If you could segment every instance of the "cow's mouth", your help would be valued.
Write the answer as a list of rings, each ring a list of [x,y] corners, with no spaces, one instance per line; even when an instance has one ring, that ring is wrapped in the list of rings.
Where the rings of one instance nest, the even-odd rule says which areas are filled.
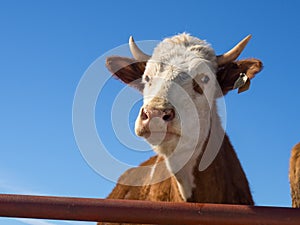
[[[153,131],[149,132],[145,132],[143,136],[149,143],[157,145],[163,142],[168,142],[173,140],[177,140],[180,136],[178,133],[169,131],[166,132],[162,131]]]

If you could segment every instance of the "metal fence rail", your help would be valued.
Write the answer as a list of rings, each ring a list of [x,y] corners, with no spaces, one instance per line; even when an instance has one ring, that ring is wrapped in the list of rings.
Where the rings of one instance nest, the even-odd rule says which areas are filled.
[[[45,219],[66,220],[89,221],[96,221],[132,223],[157,224],[172,224],[176,225],[189,224],[218,225],[260,225],[264,224],[271,225],[300,225],[300,209],[279,207],[269,207],[251,206],[189,203],[151,202],[146,201],[126,200],[96,199],[88,198],[52,197],[46,196],[12,195],[0,194],[0,217],[7,217],[30,218]]]

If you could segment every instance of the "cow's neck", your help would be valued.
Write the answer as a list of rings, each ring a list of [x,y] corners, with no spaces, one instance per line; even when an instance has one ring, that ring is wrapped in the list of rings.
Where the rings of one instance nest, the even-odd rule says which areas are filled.
[[[224,131],[221,125],[220,120],[216,112],[209,112],[209,115],[204,115],[206,118],[206,122],[208,117],[210,118],[210,121],[200,127],[200,134],[199,140],[195,149],[190,149],[189,145],[186,145],[177,151],[178,153],[167,159],[166,162],[168,168],[175,176],[178,183],[179,189],[184,200],[187,200],[191,198],[193,194],[192,192],[196,187],[197,182],[195,182],[195,170],[204,169],[210,164],[220,148],[224,137]],[[191,155],[186,163],[182,167],[182,158],[189,154]],[[180,169],[178,169],[178,165],[181,165]],[[204,161],[200,160],[203,156]],[[209,154],[202,154],[206,152]],[[193,153],[189,152],[192,151]]]

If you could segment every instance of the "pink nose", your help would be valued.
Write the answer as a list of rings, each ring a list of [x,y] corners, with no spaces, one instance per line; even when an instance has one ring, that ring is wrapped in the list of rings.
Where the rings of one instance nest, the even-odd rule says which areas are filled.
[[[152,109],[147,107],[143,107],[145,108],[142,108],[140,116],[143,123],[148,123],[151,119],[155,117],[160,118],[164,121],[167,122],[168,122],[172,121],[175,117],[175,113],[174,109],[170,108],[170,109],[159,110],[161,109]]]

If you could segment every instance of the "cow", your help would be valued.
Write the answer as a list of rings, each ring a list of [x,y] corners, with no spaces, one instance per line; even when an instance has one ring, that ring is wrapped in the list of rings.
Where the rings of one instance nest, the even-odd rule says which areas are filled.
[[[290,187],[292,202],[292,207],[296,208],[300,208],[300,143],[297,143],[292,149],[290,158],[289,173]]]
[[[128,169],[119,179],[117,184],[107,198],[112,199],[123,199],[178,202],[191,202],[254,205],[247,178],[229,138],[222,127],[217,108],[216,100],[230,91],[236,89],[241,93],[250,87],[250,81],[262,68],[262,61],[252,58],[241,60],[236,60],[251,38],[251,34],[247,36],[229,51],[221,55],[216,55],[212,47],[205,41],[192,36],[186,33],[182,33],[165,39],[156,46],[152,55],[145,54],[130,36],[129,45],[133,58],[118,56],[111,56],[106,59],[106,66],[113,76],[128,85],[135,88],[143,94],[143,104],[140,110],[135,123],[135,135],[145,138],[156,154],[152,157],[135,168]]]

